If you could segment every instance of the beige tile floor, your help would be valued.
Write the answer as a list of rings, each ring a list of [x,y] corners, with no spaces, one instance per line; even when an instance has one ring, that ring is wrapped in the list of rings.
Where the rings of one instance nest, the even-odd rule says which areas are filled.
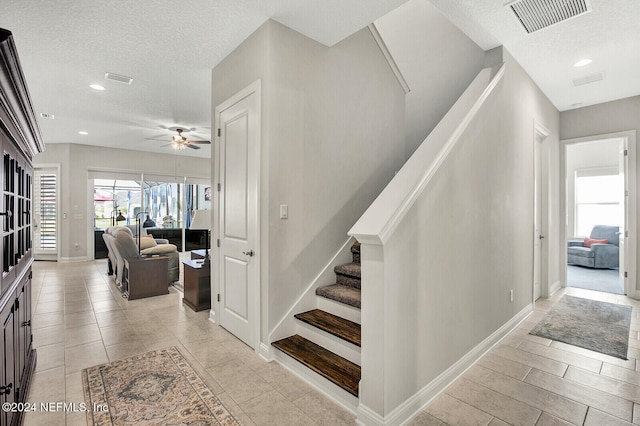
[[[640,424],[640,302],[623,296],[572,288],[568,288],[558,292],[548,300],[540,299],[536,304],[535,312],[531,315],[427,407],[411,424],[416,425],[545,425],[575,425],[608,426]],[[633,306],[628,361],[527,334],[546,313],[564,294]]]
[[[180,293],[172,289],[170,295],[132,301],[122,299],[109,278],[105,276],[106,264],[103,260],[74,264],[36,262],[33,269],[34,343],[38,351],[38,362],[28,401],[38,402],[83,402],[81,370],[89,366],[168,346],[177,346],[209,386],[237,418],[246,425],[333,425],[354,424],[354,417],[337,406],[276,363],[266,363],[251,350],[223,329],[208,320],[208,311],[197,313],[183,307]],[[621,296],[570,288],[537,303],[535,312],[428,406],[411,424],[416,425],[495,425],[516,424],[547,425],[640,425],[640,302]],[[627,361],[529,335],[528,332],[564,293],[633,306],[629,357]],[[25,425],[86,425],[84,413],[27,413]]]
[[[79,403],[84,401],[81,372],[84,368],[159,348],[176,346],[229,410],[245,425],[353,425],[354,417],[274,362],[267,363],[248,347],[216,324],[209,321],[209,311],[195,312],[183,306],[181,293],[172,288],[169,295],[131,301],[122,298],[110,278],[105,275],[107,261],[64,264],[52,262],[35,262],[33,269],[33,334],[38,360],[28,399],[32,402],[56,402]],[[25,425],[87,425],[84,413],[30,413],[25,416]]]

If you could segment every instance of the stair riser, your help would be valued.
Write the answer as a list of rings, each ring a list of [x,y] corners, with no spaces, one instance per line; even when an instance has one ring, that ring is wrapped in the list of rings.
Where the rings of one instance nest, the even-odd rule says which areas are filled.
[[[333,335],[301,321],[297,320],[296,329],[297,334],[354,363],[355,364],[360,365],[361,356],[360,352],[360,348]]]
[[[360,299],[351,298],[349,300],[341,298],[341,295],[329,294],[323,292],[322,288],[316,289],[316,295],[319,297],[325,298],[330,300],[350,306],[357,309],[360,309]]]
[[[360,309],[352,307],[348,305],[318,296],[317,297],[317,308],[346,319],[357,323],[361,325],[361,313]]]
[[[336,274],[336,283],[341,284],[360,289],[361,287],[361,280],[358,278],[356,278],[340,274]]]
[[[291,357],[275,348],[274,353],[274,359],[284,367],[321,392],[326,396],[341,406],[348,411],[355,415],[357,412],[357,408],[359,403],[359,399],[351,394],[315,372]]]

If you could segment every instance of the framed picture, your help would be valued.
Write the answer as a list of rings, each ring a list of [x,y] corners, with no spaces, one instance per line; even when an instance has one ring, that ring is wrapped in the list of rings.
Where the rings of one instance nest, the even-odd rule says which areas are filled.
[[[211,199],[211,187],[206,187],[204,193],[204,197],[205,201],[210,201]]]

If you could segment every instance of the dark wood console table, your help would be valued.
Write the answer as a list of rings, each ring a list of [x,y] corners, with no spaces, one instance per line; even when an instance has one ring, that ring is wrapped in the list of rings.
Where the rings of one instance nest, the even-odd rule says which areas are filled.
[[[164,256],[151,256],[153,257],[130,258],[124,260],[123,285],[130,300],[168,294],[168,257]]]
[[[210,270],[210,264],[204,264],[202,260],[191,260],[187,261],[183,261],[184,267],[184,294],[183,303],[195,311],[199,311],[211,308]]]

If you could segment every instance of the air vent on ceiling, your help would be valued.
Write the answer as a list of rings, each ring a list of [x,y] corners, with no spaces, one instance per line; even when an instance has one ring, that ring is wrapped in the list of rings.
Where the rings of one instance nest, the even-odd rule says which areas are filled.
[[[577,87],[578,86],[584,85],[592,83],[603,80],[604,78],[604,72],[598,72],[596,73],[590,74],[586,76],[573,79],[572,80],[573,85]]]
[[[106,72],[105,75],[105,79],[122,83],[130,85],[133,81],[133,78],[126,76],[108,72]]]
[[[592,11],[590,0],[516,0],[507,4],[511,9],[528,33],[531,33],[555,24]]]
[[[53,114],[41,113],[39,114],[41,118],[50,119],[54,119],[54,115]]]

